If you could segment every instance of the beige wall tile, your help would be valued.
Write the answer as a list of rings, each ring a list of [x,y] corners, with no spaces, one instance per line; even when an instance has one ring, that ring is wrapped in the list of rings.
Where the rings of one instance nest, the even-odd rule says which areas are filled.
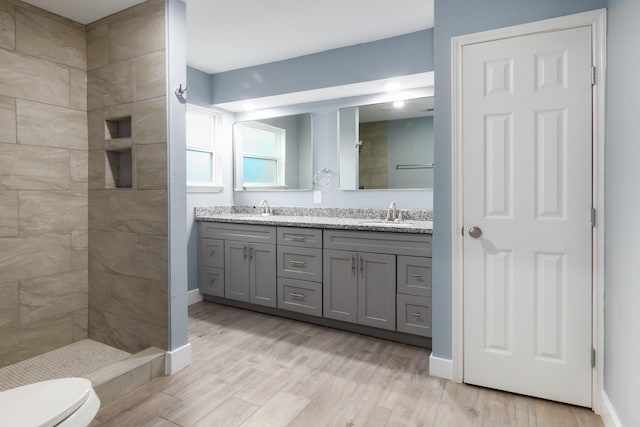
[[[167,292],[167,282],[136,278],[127,276],[117,275],[113,275],[111,281],[110,300],[106,305],[98,306],[102,311],[106,311],[116,316],[137,320],[162,326],[166,326],[168,321]]]
[[[105,120],[107,111],[104,109],[96,109],[88,112],[88,145],[90,150],[104,149],[105,145]]]
[[[71,262],[71,270],[83,270],[88,268],[88,229],[82,230],[74,230],[71,234],[72,243]]]
[[[108,27],[107,24],[88,30],[86,35],[87,41],[87,66],[88,70],[91,70],[105,66],[109,63],[108,52]]]
[[[135,84],[136,96],[136,100],[141,100],[159,97],[166,95],[166,74],[165,51],[163,50],[135,58],[135,76],[136,80]]]
[[[113,63],[143,55],[148,53],[165,49],[165,20],[164,15],[157,14],[149,16],[142,14],[135,14],[109,24],[109,61]]]
[[[48,189],[52,190],[69,188],[70,173],[69,168],[69,154],[68,150],[52,148],[28,146],[17,144],[6,144],[0,143],[0,189],[33,190]]]
[[[89,272],[89,307],[105,311],[111,300],[111,278],[113,274],[107,271],[100,271],[93,267]]]
[[[71,238],[69,234],[64,235],[50,234],[40,234],[31,236],[4,238],[0,239],[0,272],[0,282],[8,282],[67,272],[70,268]]]
[[[70,151],[70,190],[79,190],[86,191],[88,188],[88,157],[89,153],[86,151]]]
[[[135,167],[137,183],[137,188],[142,190],[153,189],[158,189],[162,190],[167,188],[167,148],[166,143],[157,144],[141,145],[135,147]]]
[[[72,318],[70,316],[60,319],[34,324],[24,328],[14,329],[0,330],[0,341],[2,344],[0,347],[0,367],[23,360],[72,343]]]
[[[166,280],[168,269],[168,244],[166,236],[162,236],[139,234],[136,249],[136,262],[134,266],[134,271],[132,276],[157,280]]]
[[[4,2],[0,2],[0,48],[15,50],[15,30],[14,9],[14,5]]]
[[[135,105],[132,118],[132,137],[135,144],[140,144],[159,143],[167,141],[166,126],[167,122],[166,113],[166,97],[161,97],[150,100],[138,102]]]
[[[0,190],[0,237],[9,237],[18,235],[18,191],[6,191]]]
[[[69,68],[30,56],[26,56],[0,49],[0,73],[2,77],[0,81],[0,95],[36,101],[68,107],[70,98],[69,83]]]
[[[9,143],[16,143],[16,108],[15,104],[16,102],[15,98],[12,98],[0,96],[0,142]]]
[[[81,310],[79,310],[73,313],[72,318],[73,323],[72,338],[74,342],[82,340],[88,338],[88,307]]]
[[[113,191],[109,192],[108,206],[109,216],[109,229],[115,231],[163,235],[167,235],[167,192],[163,190],[157,191],[133,191],[129,192],[117,191]]]
[[[89,193],[89,207],[88,211],[89,229],[92,230],[107,230],[109,225],[109,211],[108,207],[109,199],[109,190],[91,190]]]
[[[88,152],[88,161],[89,165],[88,169],[89,177],[89,189],[95,189],[99,190],[105,188],[105,157],[106,155],[104,150],[93,150]]]
[[[87,192],[56,192],[22,191],[19,198],[20,214],[19,221],[21,234],[46,233],[69,233],[73,230],[88,228],[88,197]]]
[[[20,306],[19,301],[18,282],[12,282],[8,283],[0,284],[0,330],[5,329],[18,327],[19,323],[19,308]]]
[[[126,351],[133,353],[137,352],[152,346],[162,349],[167,349],[167,327],[154,325],[152,324],[116,316],[90,308],[89,317],[89,338],[96,340]]]
[[[18,99],[16,104],[17,112],[17,140],[19,144],[76,149],[87,149],[87,114],[83,111]]]
[[[83,70],[79,70],[71,67],[70,72],[70,107],[86,111],[87,109],[87,72]]]
[[[16,50],[23,53],[81,69],[86,69],[86,44],[84,31],[78,28],[52,19],[44,15],[20,8],[16,8]]]
[[[133,60],[129,61],[123,61],[97,69],[88,72],[88,109],[92,110],[118,104],[133,102],[135,97],[134,88],[134,67]]]
[[[20,322],[23,327],[35,323],[67,316],[72,316],[73,312],[88,308],[88,269],[73,272],[20,281]]]

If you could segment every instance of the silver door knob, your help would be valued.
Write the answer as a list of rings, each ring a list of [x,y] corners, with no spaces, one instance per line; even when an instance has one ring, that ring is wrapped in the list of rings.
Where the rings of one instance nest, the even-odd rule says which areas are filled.
[[[478,227],[474,227],[471,227],[468,231],[469,236],[475,239],[480,237],[482,233],[481,229]]]

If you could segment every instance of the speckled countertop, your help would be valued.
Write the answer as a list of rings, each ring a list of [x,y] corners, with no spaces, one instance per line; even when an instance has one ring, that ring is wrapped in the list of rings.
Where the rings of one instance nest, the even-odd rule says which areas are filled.
[[[231,206],[233,207],[217,207],[195,208],[195,216],[197,221],[203,221],[268,225],[353,230],[431,234],[433,227],[431,216],[431,211],[401,210],[404,220],[396,222],[386,220],[386,210],[368,209],[310,208],[272,208],[272,214],[267,216],[259,214],[259,210],[254,207]]]

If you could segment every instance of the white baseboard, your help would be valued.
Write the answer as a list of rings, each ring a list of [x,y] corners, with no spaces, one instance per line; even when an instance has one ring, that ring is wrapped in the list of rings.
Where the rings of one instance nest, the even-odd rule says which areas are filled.
[[[187,344],[175,350],[166,352],[165,357],[165,373],[168,375],[172,375],[178,372],[191,364],[192,357],[192,353],[191,344],[187,342]]]
[[[200,294],[199,289],[194,289],[187,292],[188,300],[188,304],[189,306],[196,303],[203,301],[203,297],[201,293]]]
[[[600,414],[603,420],[605,427],[622,427],[622,423],[620,421],[614,408],[605,391],[603,389],[601,393],[602,410],[602,414]]]
[[[433,356],[432,353],[429,358],[429,375],[434,377],[445,378],[443,379],[453,380],[453,361],[449,359],[445,359]]]

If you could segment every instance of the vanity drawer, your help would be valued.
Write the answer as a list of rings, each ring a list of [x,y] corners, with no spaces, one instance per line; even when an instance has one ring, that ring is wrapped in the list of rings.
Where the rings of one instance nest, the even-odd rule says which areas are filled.
[[[244,224],[226,223],[220,223],[203,221],[199,223],[200,227],[200,236],[206,238],[247,242],[254,243],[265,243],[276,244],[276,227],[270,226]]]
[[[322,315],[322,285],[321,283],[285,278],[278,278],[278,308],[321,317]]]
[[[320,249],[277,245],[277,276],[282,277],[320,282],[322,281],[322,250]]]
[[[213,296],[224,297],[224,269],[202,266],[201,265],[199,277],[199,289],[202,294],[213,295]]]
[[[424,257],[397,256],[397,293],[427,297],[431,298],[432,278],[432,259]]]
[[[224,240],[215,239],[201,238],[200,241],[200,256],[202,265],[212,267],[224,268]]]
[[[397,297],[397,330],[401,332],[428,337],[432,336],[431,320],[432,310],[431,298],[398,294]]]
[[[277,245],[284,245],[300,247],[318,248],[322,248],[322,229],[287,227],[277,227]]]
[[[431,257],[432,247],[431,235],[426,234],[406,233],[363,231],[329,230],[325,229],[323,235],[325,249],[333,249],[347,251],[356,251],[397,255],[420,256]]]

